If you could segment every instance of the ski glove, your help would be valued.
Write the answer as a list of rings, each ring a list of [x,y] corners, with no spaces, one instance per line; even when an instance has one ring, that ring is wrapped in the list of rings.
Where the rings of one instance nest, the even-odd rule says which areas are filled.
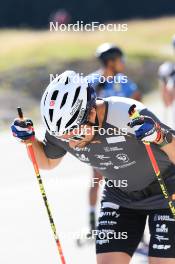
[[[33,140],[34,139],[35,131],[34,133],[33,123],[30,119],[22,120],[22,121],[18,119],[15,119],[11,127],[12,132],[14,137],[18,138],[20,141],[24,141],[29,139]]]
[[[134,119],[127,125],[131,127],[131,128],[135,128],[135,132],[136,138],[140,140],[149,142],[153,143],[158,143],[161,138],[161,128],[159,124],[154,121],[151,117],[147,116],[141,116]]]

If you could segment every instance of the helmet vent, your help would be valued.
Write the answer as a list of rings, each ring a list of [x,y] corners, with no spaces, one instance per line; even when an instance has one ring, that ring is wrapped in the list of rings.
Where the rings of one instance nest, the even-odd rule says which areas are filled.
[[[70,81],[69,77],[68,76],[65,82],[65,85],[67,85]]]
[[[72,108],[75,103],[79,95],[80,91],[81,86],[80,88],[79,86],[76,90],[75,94],[72,105]]]
[[[60,118],[57,122],[56,126],[57,125],[58,132],[59,132],[62,118]]]
[[[46,100],[48,93],[47,91],[44,101],[44,107],[45,105]]]
[[[80,108],[79,108],[68,122],[65,127],[66,128],[72,124],[77,118],[79,114],[80,110]]]
[[[61,104],[60,109],[63,107],[66,102],[68,94],[69,93],[65,93],[62,100]]]
[[[58,90],[55,90],[52,95],[51,100],[56,100],[58,95]]]
[[[50,120],[52,123],[53,117],[53,109],[49,109]]]
[[[45,116],[44,115],[44,119],[48,129],[50,132],[50,128],[48,124]]]

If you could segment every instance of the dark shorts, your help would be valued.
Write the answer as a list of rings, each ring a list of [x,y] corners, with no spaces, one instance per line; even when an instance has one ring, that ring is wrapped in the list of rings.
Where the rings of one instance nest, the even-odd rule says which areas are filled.
[[[132,256],[142,238],[145,227],[147,217],[148,217],[148,221],[150,233],[149,251],[148,255],[152,257],[171,258],[175,258],[175,221],[170,213],[169,209],[147,210],[137,210],[124,208],[117,205],[113,203],[104,202],[103,201],[97,228],[96,249],[97,254],[101,253],[114,252],[124,252]]]

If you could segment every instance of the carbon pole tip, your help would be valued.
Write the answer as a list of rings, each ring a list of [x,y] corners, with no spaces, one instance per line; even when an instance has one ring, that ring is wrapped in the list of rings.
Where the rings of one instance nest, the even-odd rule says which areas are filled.
[[[21,107],[17,107],[17,109],[18,115],[20,119],[23,119],[23,112]]]

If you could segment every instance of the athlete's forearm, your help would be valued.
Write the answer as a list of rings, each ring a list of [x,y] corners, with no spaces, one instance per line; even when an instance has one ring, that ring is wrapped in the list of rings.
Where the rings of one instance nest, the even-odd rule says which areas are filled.
[[[54,160],[47,158],[47,157],[44,151],[44,146],[43,142],[42,142],[35,138],[34,141],[32,141],[33,148],[38,165],[40,169],[43,169],[48,170],[52,169],[58,165],[60,161],[60,159],[56,159]],[[28,155],[31,161],[31,159],[30,154],[28,152]]]

